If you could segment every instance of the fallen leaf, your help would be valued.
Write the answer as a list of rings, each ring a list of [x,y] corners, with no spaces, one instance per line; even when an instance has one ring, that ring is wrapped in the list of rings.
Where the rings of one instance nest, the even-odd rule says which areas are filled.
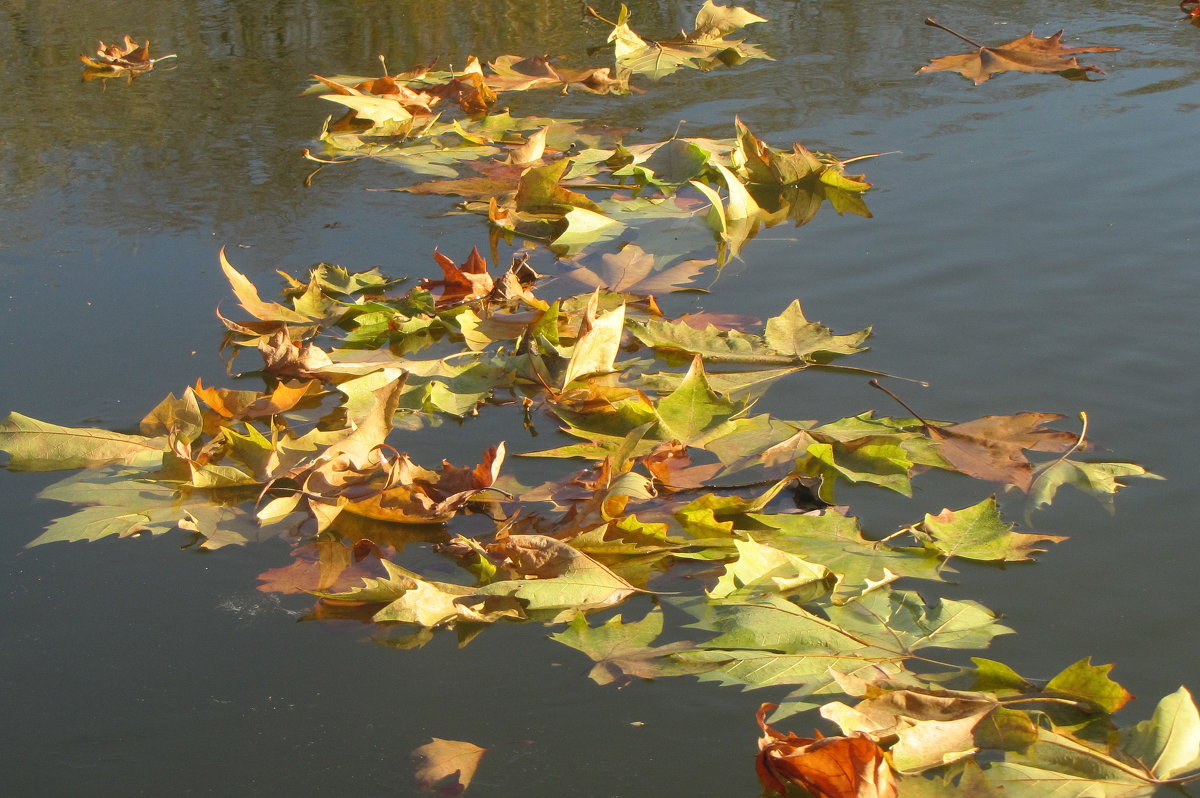
[[[805,789],[815,798],[896,798],[898,791],[895,777],[881,748],[867,736],[825,737],[817,730],[812,738],[801,738],[792,733],[785,735],[770,727],[765,720],[767,714],[778,707],[774,704],[762,704],[758,711],[756,720],[762,732],[756,764],[759,780],[765,789],[778,795],[788,795],[789,784]]]
[[[934,59],[930,64],[920,68],[917,73],[946,70],[958,72],[978,85],[996,74],[1007,71],[1017,71],[1035,73],[1059,73],[1069,70],[1079,70],[1104,74],[1103,70],[1093,65],[1081,65],[1074,54],[1117,51],[1121,48],[1105,46],[1072,47],[1061,44],[1063,30],[1047,38],[1039,38],[1030,33],[1020,38],[999,46],[989,47],[974,41],[928,18],[925,24],[944,30],[978,48],[972,52]]]
[[[473,779],[482,757],[488,749],[467,742],[441,739],[434,737],[431,742],[414,750],[411,754],[419,760],[415,775],[420,791],[447,798],[454,798],[463,794]]]
[[[80,55],[80,60],[90,69],[109,73],[134,72],[144,72],[150,70],[159,61],[176,57],[172,54],[156,58],[149,58],[149,39],[139,46],[130,36],[126,35],[122,44],[107,45],[100,40],[95,56]]]

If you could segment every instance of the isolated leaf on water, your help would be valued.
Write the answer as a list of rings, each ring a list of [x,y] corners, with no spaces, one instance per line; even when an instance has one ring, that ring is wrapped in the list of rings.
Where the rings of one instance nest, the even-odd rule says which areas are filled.
[[[1071,70],[1078,70],[1103,74],[1103,70],[1093,65],[1081,65],[1074,56],[1081,53],[1110,52],[1121,48],[1105,46],[1072,47],[1061,44],[1063,30],[1047,38],[1038,38],[1031,33],[1002,45],[991,47],[979,44],[943,26],[931,19],[926,19],[925,24],[947,31],[977,48],[972,52],[934,59],[930,64],[918,69],[918,73],[945,70],[956,71],[980,85],[996,74],[1007,71],[1016,71],[1038,73],[1059,73]]]
[[[1012,531],[1012,525],[1002,522],[994,495],[974,506],[958,510],[945,509],[938,515],[926,514],[920,528],[928,537],[928,545],[947,556],[986,561],[1022,561],[1032,559],[1032,555],[1046,550],[1036,546],[1043,542],[1059,542],[1067,538],[1053,535],[1019,533]]]
[[[470,785],[478,768],[480,761],[487,749],[468,742],[435,738],[430,742],[413,750],[412,756],[418,760],[415,771],[418,788],[424,793],[434,794],[443,798],[456,798],[464,793]]]
[[[582,612],[573,618],[567,630],[551,635],[551,639],[581,651],[597,663],[588,674],[591,679],[600,685],[615,684],[622,687],[632,683],[635,678],[650,680],[661,677],[694,674],[714,666],[703,663],[683,663],[671,658],[672,653],[692,648],[692,642],[680,641],[660,646],[649,645],[663,632],[663,617],[661,609],[655,608],[639,621],[624,622],[621,615],[615,616],[599,626],[591,627]]]
[[[153,58],[149,56],[149,40],[139,45],[127,34],[121,44],[106,45],[103,41],[99,42],[95,56],[81,54],[80,59],[89,69],[108,74],[139,73],[150,70],[159,61],[176,57],[174,54]]]
[[[867,736],[826,737],[816,730],[813,738],[801,738],[793,733],[783,734],[766,724],[766,715],[778,707],[770,703],[761,705],[757,713],[757,721],[762,733],[756,763],[756,771],[761,784],[768,794],[787,796],[792,785],[820,798],[895,798],[899,794],[895,777],[882,749]]]

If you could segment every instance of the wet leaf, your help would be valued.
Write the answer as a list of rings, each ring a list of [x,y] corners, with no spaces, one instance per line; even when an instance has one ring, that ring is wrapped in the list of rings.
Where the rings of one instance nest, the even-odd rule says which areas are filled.
[[[455,798],[462,795],[470,785],[478,768],[480,761],[487,749],[468,742],[441,739],[434,737],[431,742],[415,749],[411,754],[419,760],[415,770],[416,781],[421,792],[449,798]]]
[[[159,464],[168,446],[164,436],[129,435],[96,428],[71,428],[44,422],[13,412],[0,423],[0,449],[11,456],[7,467],[13,470],[42,471],[113,465],[149,466]]]
[[[955,71],[979,84],[1002,72],[1013,71],[1040,73],[1059,73],[1069,70],[1104,73],[1095,65],[1081,65],[1074,56],[1081,53],[1110,52],[1121,48],[1102,46],[1071,47],[1061,44],[1063,30],[1047,38],[1038,38],[1031,33],[1002,45],[991,47],[982,45],[948,29],[931,19],[926,19],[925,24],[947,31],[977,48],[972,52],[934,59],[930,64],[919,69],[918,73],[945,70]]]
[[[972,507],[956,510],[945,509],[938,515],[926,515],[921,527],[929,537],[929,545],[949,557],[962,557],[967,559],[984,560],[1020,561],[1032,559],[1033,554],[1044,551],[1036,545],[1043,542],[1061,542],[1065,537],[1048,535],[1019,533],[1012,531],[1012,525],[1001,520],[994,495]]]
[[[597,663],[588,674],[591,679],[601,685],[616,684],[619,688],[631,684],[635,678],[650,680],[661,677],[692,674],[705,670],[710,665],[678,662],[671,657],[673,653],[691,648],[691,642],[680,641],[660,646],[649,645],[663,632],[663,618],[661,610],[656,608],[639,621],[625,623],[619,614],[599,626],[591,627],[583,614],[575,615],[566,631],[550,636],[554,640],[581,651]]]
[[[103,41],[99,42],[95,56],[80,54],[80,59],[89,69],[108,74],[139,73],[151,70],[158,61],[177,57],[173,54],[154,58],[149,57],[150,40],[139,45],[127,34],[121,44],[106,45]]]
[[[812,738],[801,738],[791,733],[784,735],[768,725],[765,719],[768,713],[777,708],[775,704],[762,704],[758,711],[757,720],[762,733],[756,765],[759,780],[768,794],[787,795],[789,786],[799,787],[820,798],[895,798],[898,794],[896,781],[882,749],[866,736],[824,737],[818,730]]]

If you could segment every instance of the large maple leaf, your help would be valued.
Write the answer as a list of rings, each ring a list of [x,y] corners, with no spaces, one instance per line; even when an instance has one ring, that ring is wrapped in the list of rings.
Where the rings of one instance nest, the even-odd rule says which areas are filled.
[[[1069,47],[1061,44],[1062,30],[1047,38],[1038,38],[1031,33],[1002,45],[990,47],[978,43],[928,18],[924,24],[936,27],[962,39],[978,49],[971,52],[934,59],[927,65],[919,69],[918,73],[947,70],[957,72],[979,84],[988,80],[993,75],[1007,71],[1018,71],[1036,73],[1060,73],[1070,70],[1103,73],[1102,69],[1093,65],[1080,64],[1074,56],[1081,53],[1117,51],[1121,48],[1102,46]]]

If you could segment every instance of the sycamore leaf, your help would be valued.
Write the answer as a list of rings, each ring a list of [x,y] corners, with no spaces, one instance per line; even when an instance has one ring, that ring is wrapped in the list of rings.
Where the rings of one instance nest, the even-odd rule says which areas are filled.
[[[615,359],[619,351],[624,324],[626,306],[622,304],[612,310],[592,316],[594,309],[589,309],[588,315],[585,319],[588,323],[577,339],[571,353],[562,382],[563,389],[570,386],[572,382],[590,375],[609,372],[613,370]]]
[[[1125,477],[1139,477],[1157,479],[1164,479],[1136,464],[1116,462],[1082,462],[1064,458],[1053,463],[1037,472],[1029,491],[1031,502],[1035,509],[1050,504],[1056,495],[1059,487],[1063,485],[1070,485],[1087,494],[1094,496],[1109,512],[1113,512],[1113,495],[1126,485],[1119,480]]]
[[[891,436],[868,436],[849,441],[816,442],[807,447],[807,455],[796,462],[797,473],[822,479],[818,494],[819,498],[831,505],[834,501],[834,486],[837,479],[842,479],[853,484],[868,483],[893,490],[907,496],[913,495],[909,474],[914,464],[906,450]]]
[[[416,768],[416,781],[421,792],[433,794],[445,798],[456,798],[464,793],[473,779],[482,757],[488,749],[467,742],[441,739],[434,737],[431,742],[415,749],[412,754],[418,761]]]
[[[1033,480],[1033,468],[1022,450],[1062,452],[1080,444],[1078,436],[1064,431],[1042,429],[1043,424],[1063,418],[1060,414],[1024,412],[1008,416],[986,416],[970,422],[945,426],[925,425],[926,434],[939,443],[938,452],[955,470],[975,478],[1011,484],[1028,493]]]
[[[696,354],[685,377],[673,391],[658,402],[657,411],[664,439],[672,438],[685,444],[698,445],[707,437],[717,434],[732,416],[743,409],[742,405],[722,397],[713,392],[706,378],[701,357]]]
[[[1190,692],[1183,687],[1160,701],[1151,719],[1140,722],[1125,733],[1124,751],[1147,767],[1156,778],[1167,779],[1194,775],[1200,778],[1200,715]]]
[[[846,335],[834,335],[830,329],[819,323],[807,321],[798,300],[794,300],[781,314],[768,320],[765,329],[765,342],[773,351],[817,363],[826,363],[839,356],[865,351],[861,345],[871,334],[870,328]]]
[[[656,647],[649,644],[663,632],[663,616],[660,609],[655,608],[640,621],[625,623],[620,615],[615,616],[600,626],[591,627],[582,613],[576,615],[565,632],[550,635],[552,639],[581,651],[597,663],[588,674],[591,679],[600,685],[615,684],[619,687],[627,686],[636,678],[650,680],[660,677],[698,673],[713,666],[702,663],[685,663],[674,660],[671,655],[675,652],[693,648],[689,641],[680,641]]]
[[[636,591],[634,587],[598,562],[563,542],[543,535],[508,535],[488,547],[489,552],[503,556],[518,573],[525,575],[526,579],[493,582],[473,590],[473,595],[516,597],[529,611],[597,609],[618,604]]]
[[[655,271],[656,259],[654,255],[643,250],[636,244],[628,243],[617,253],[610,253],[600,256],[600,266],[593,268],[582,266],[567,271],[567,276],[592,288],[601,288],[618,293],[657,294],[682,288],[707,266],[713,264],[713,260],[686,260],[668,268]]]
[[[193,490],[171,483],[161,483],[148,480],[149,472],[142,470],[121,470],[105,469],[98,472],[86,471],[49,486],[39,494],[40,498],[85,505],[72,514],[55,519],[39,537],[29,543],[29,547],[57,541],[95,541],[108,536],[129,537],[144,532],[158,536],[175,528],[185,528],[212,539],[209,549],[230,543],[239,544],[277,535],[288,530],[260,528],[252,515],[238,505],[254,497],[258,490],[229,489],[218,491]]]
[[[921,528],[930,537],[929,545],[946,556],[989,561],[1022,561],[1032,559],[1032,555],[1045,550],[1037,547],[1039,542],[1059,542],[1067,538],[1053,535],[1016,533],[1012,531],[1012,525],[1001,520],[995,497],[992,496],[976,505],[956,511],[945,509],[937,516],[926,514]]]
[[[1090,657],[1077,662],[1052,678],[1043,688],[1045,693],[1069,696],[1082,700],[1108,714],[1114,714],[1134,698],[1126,689],[1108,677],[1113,665],[1091,665]]]
[[[766,715],[778,707],[770,703],[761,705],[757,713],[757,721],[762,733],[755,765],[758,777],[766,792],[782,796],[789,794],[789,786],[799,787],[809,794],[823,798],[896,798],[898,791],[896,780],[882,748],[867,736],[825,737],[817,730],[812,738],[801,738],[792,733],[784,735],[766,724]]]
[[[707,594],[712,598],[748,597],[758,593],[779,593],[800,602],[812,601],[828,593],[835,580],[834,576],[824,565],[808,561],[794,554],[747,539],[733,541],[739,557],[733,562],[725,565],[724,572]]]
[[[903,663],[923,647],[972,648],[984,647],[993,637],[1013,631],[996,623],[996,616],[980,604],[943,599],[928,607],[914,592],[879,589],[845,605],[827,607],[823,616],[798,606],[781,597],[768,595],[749,601],[698,605],[686,600],[683,607],[701,620],[692,627],[714,629],[721,633],[692,652],[682,652],[676,656],[690,662],[720,662],[720,667],[699,677],[703,680],[757,687],[786,684],[797,686],[791,697],[793,711],[803,708],[797,700],[820,693],[837,691],[836,674],[895,674],[903,672]]]
[[[1101,69],[1093,65],[1083,65],[1073,56],[1080,53],[1107,52],[1116,51],[1121,48],[1102,46],[1071,47],[1061,44],[1063,30],[1047,38],[1038,38],[1031,33],[1002,45],[990,47],[975,42],[943,26],[931,19],[926,19],[925,24],[947,31],[977,48],[972,52],[934,59],[930,64],[918,69],[918,73],[945,70],[955,71],[979,84],[1000,72],[1013,71],[1040,73],[1057,73],[1069,70],[1103,73]]]
[[[7,467],[13,470],[44,471],[110,465],[150,466],[159,464],[168,446],[165,438],[161,436],[128,435],[97,428],[71,428],[40,421],[12,411],[0,424],[0,449],[11,456]]]
[[[233,267],[226,258],[224,248],[219,253],[220,264],[240,304],[251,316],[262,321],[304,324],[312,323],[313,319],[276,303],[263,301],[253,283]]]

